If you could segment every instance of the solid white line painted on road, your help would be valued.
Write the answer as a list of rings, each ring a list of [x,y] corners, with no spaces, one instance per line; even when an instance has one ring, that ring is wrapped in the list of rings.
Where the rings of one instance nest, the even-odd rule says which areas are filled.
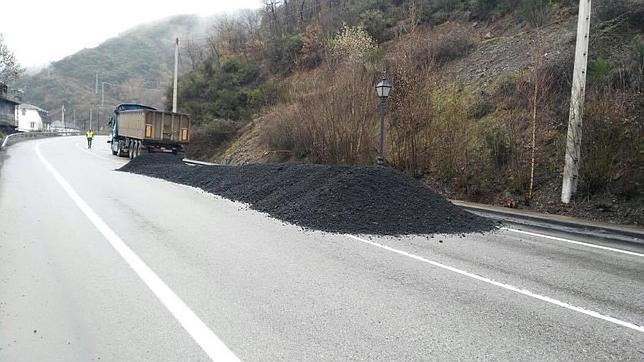
[[[639,253],[621,249],[609,247],[604,246],[595,244],[582,242],[574,240],[558,237],[537,233],[520,230],[506,227],[502,227],[501,230],[504,230],[522,234],[544,238],[553,240],[560,241],[592,248],[595,248],[635,256],[644,257],[644,254]]]
[[[235,355],[163,281],[126,245],[122,240],[90,207],[75,191],[56,169],[44,158],[40,151],[41,142],[36,145],[35,151],[42,162],[69,196],[90,221],[101,233],[164,305],[204,351],[212,360],[235,361],[239,360]]]
[[[596,318],[638,331],[644,333],[644,327],[608,316],[599,313],[594,311],[572,305],[549,297],[540,295],[518,287],[503,283],[475,274],[431,260],[400,250],[378,243],[374,242],[352,235],[346,234],[346,236],[353,239],[369,245],[373,246],[411,258],[464,276],[480,281],[508,290],[555,305]]]

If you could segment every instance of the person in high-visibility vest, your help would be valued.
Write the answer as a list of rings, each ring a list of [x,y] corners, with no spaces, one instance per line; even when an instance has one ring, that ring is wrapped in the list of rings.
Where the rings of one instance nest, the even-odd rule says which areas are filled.
[[[92,140],[94,135],[94,133],[91,129],[86,132],[86,136],[88,144],[88,149],[91,149]]]

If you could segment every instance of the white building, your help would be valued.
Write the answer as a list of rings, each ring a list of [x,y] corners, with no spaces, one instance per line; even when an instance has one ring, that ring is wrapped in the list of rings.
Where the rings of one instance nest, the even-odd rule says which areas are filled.
[[[48,117],[48,112],[40,108],[30,104],[23,103],[19,105],[16,109],[16,118],[17,130],[24,132],[43,131],[46,125],[46,121]]]

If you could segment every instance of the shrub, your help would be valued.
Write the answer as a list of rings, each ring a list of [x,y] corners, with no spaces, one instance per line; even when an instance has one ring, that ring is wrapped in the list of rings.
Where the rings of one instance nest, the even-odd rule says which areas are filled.
[[[630,0],[611,0],[609,1],[600,1],[593,5],[594,8],[592,14],[602,21],[607,21],[623,15],[627,14],[633,5]]]
[[[433,3],[435,3],[434,8],[440,11],[440,10],[448,12],[451,12],[463,9],[464,5],[465,5],[465,1],[461,0],[437,0]]]
[[[632,59],[633,67],[636,72],[640,73],[640,76],[644,71],[644,40],[640,39],[640,40],[636,42],[633,46],[632,51]]]
[[[333,62],[336,63],[343,61],[356,64],[363,63],[377,47],[376,43],[368,32],[362,27],[353,27],[343,26],[338,32],[329,42],[328,46]]]
[[[255,63],[233,58],[228,58],[220,66],[216,66],[213,61],[205,62],[195,70],[181,77],[178,96],[181,111],[191,114],[193,121],[197,125],[221,118],[235,120],[248,120],[259,106],[265,104],[265,98],[262,86],[263,82],[259,75],[259,68]],[[167,102],[171,101],[172,97],[167,97]],[[171,94],[170,87],[167,94]],[[170,104],[165,104],[168,109]]]
[[[480,120],[481,119],[495,110],[495,106],[490,99],[489,95],[485,94],[481,94],[480,96],[473,100],[469,108],[469,113],[472,118],[476,120]]]
[[[463,57],[469,53],[474,47],[474,42],[470,36],[464,32],[458,31],[450,32],[439,37],[435,40],[430,42],[421,42],[411,55],[418,66],[425,66],[433,64],[441,66],[449,62]]]
[[[467,106],[468,98],[465,92],[454,87],[433,89],[431,98],[432,114],[432,121],[427,129],[428,141],[427,148],[429,149],[428,166],[435,178],[441,180],[453,183],[456,189],[466,189],[469,172],[470,159],[469,145],[470,139],[469,130],[471,123],[467,113]]]
[[[294,151],[296,143],[294,131],[294,128],[288,115],[294,111],[288,108],[293,106],[281,105],[268,112],[267,116],[264,117],[260,132],[260,140],[272,150],[282,150]]]
[[[390,151],[387,156],[388,160],[398,168],[413,176],[420,176],[424,174],[429,165],[428,161],[433,152],[429,148],[431,136],[429,132],[434,118],[433,105],[432,83],[425,73],[417,71],[407,56],[397,58],[389,67],[393,71],[387,76],[393,79],[396,87],[389,98],[388,103],[390,109],[389,116],[388,142],[390,146]]]
[[[287,62],[292,64],[296,64],[303,45],[303,42],[300,34],[292,34],[287,37],[286,45],[286,49],[287,55],[286,53]]]
[[[473,48],[474,44],[470,37],[463,33],[451,33],[453,34],[448,34],[439,39],[434,45],[432,50],[434,61],[441,65],[453,60],[458,59],[464,56]]]
[[[301,39],[302,43],[300,50],[300,54],[299,65],[305,68],[312,68],[322,63],[325,47],[320,26],[316,24],[312,24],[307,27]]]
[[[391,19],[385,14],[381,11],[377,9],[370,9],[363,12],[360,16],[360,24],[376,41],[381,42],[387,39],[385,37],[387,27],[391,26]]]
[[[267,62],[270,70],[276,74],[284,74],[290,72],[297,64],[300,53],[304,44],[300,34],[281,34],[279,35],[274,35],[267,40],[266,44],[263,48],[265,61]]]
[[[369,163],[375,158],[375,150],[377,115],[376,99],[373,94],[373,77],[362,71],[360,65],[346,63],[339,65],[335,72],[327,72],[319,70],[307,75],[305,81],[293,80],[290,85],[291,102],[290,106],[281,106],[266,115],[263,130],[263,140],[273,150],[288,150],[298,157],[321,163],[342,164],[362,164]]]
[[[606,87],[605,88],[591,91],[587,98],[584,117],[583,130],[579,185],[580,196],[588,198],[595,194],[605,191],[628,198],[642,192],[642,188],[644,184],[644,171],[641,166],[644,162],[644,152],[641,137],[641,120],[637,120],[637,102],[627,93]]]
[[[221,119],[216,119],[200,125],[194,126],[192,130],[191,139],[186,151],[188,157],[198,159],[206,159],[211,155],[219,150],[223,149],[234,136],[241,125],[240,123]]]
[[[510,161],[512,153],[511,143],[509,137],[504,128],[498,127],[487,129],[484,134],[485,144],[491,161],[494,166],[496,171],[501,171]]]
[[[520,0],[468,0],[468,6],[474,16],[475,17],[481,20],[486,20],[491,18],[495,16],[503,14],[516,8]]]
[[[610,80],[611,73],[612,67],[609,62],[602,58],[599,58],[592,63],[588,72],[589,81],[594,84],[598,85],[602,85],[607,84]]]
[[[547,24],[550,18],[550,0],[521,0],[521,3],[519,7],[519,13],[521,17],[524,20],[534,27],[540,27]]]

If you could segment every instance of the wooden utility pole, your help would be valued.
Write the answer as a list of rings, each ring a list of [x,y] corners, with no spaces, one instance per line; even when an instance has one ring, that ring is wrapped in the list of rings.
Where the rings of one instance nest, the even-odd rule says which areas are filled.
[[[586,76],[591,13],[591,0],[580,0],[574,70],[573,75],[568,129],[566,146],[565,163],[563,178],[561,201],[566,204],[570,202],[572,196],[576,193],[577,189],[581,156],[582,120],[585,95]]]
[[[178,65],[179,43],[179,39],[177,38],[176,37],[175,56],[174,70],[173,91],[173,95],[172,112],[177,112],[177,87],[178,69]]]
[[[61,119],[63,127],[63,131],[65,131],[66,128],[65,123],[65,108],[63,104],[61,107]]]

